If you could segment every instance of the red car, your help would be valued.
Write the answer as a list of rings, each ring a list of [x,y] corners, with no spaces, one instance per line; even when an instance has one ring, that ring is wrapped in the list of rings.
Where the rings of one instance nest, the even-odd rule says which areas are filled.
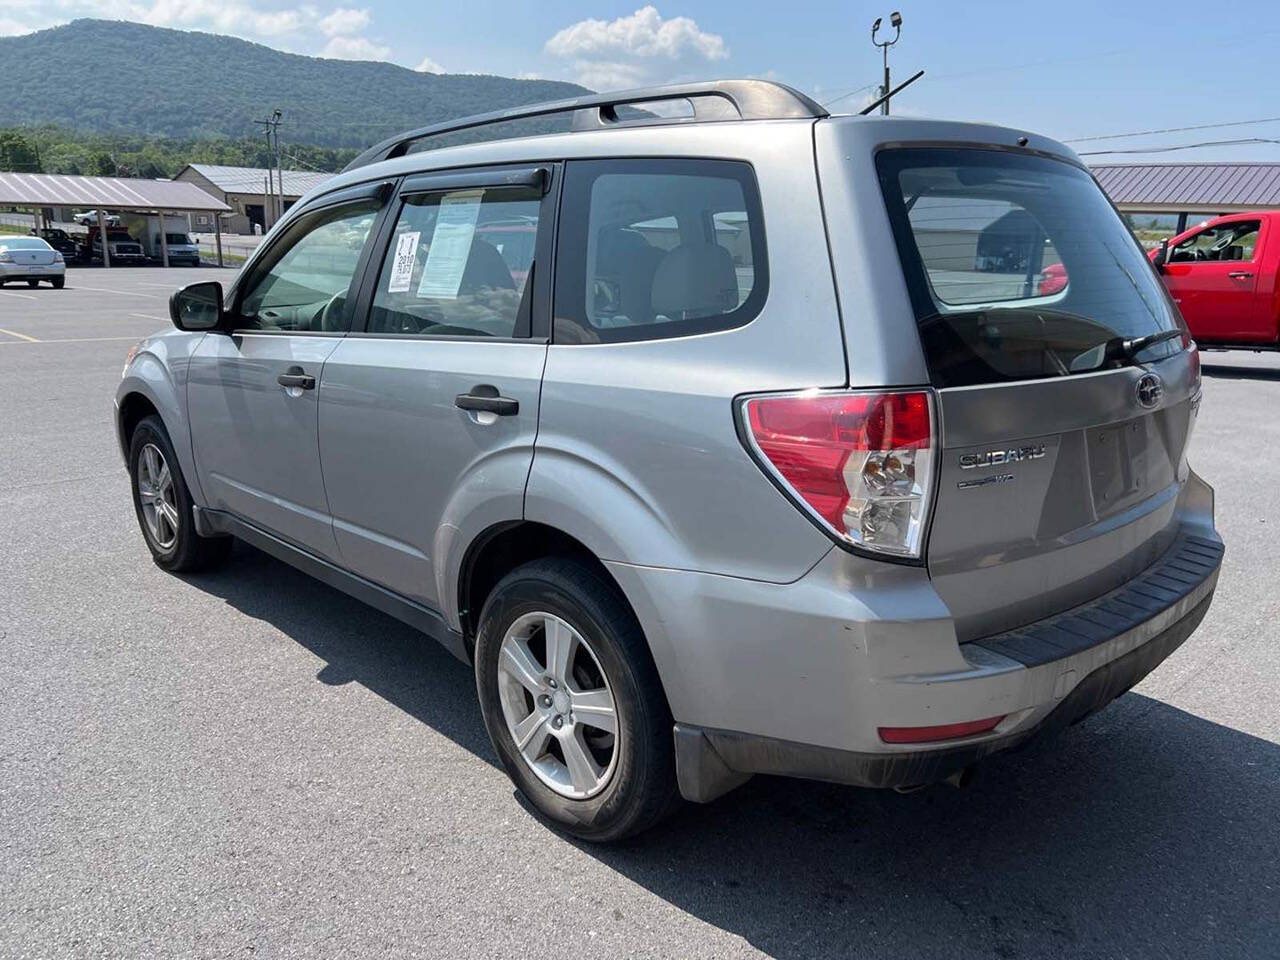
[[[1150,254],[1196,340],[1203,346],[1280,347],[1280,211],[1262,211],[1227,215],[1205,222],[1164,243]]]

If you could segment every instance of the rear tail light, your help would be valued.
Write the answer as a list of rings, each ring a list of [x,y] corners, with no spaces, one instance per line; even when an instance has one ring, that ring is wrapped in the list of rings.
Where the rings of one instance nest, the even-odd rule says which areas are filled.
[[[6,251],[0,251],[0,263],[10,263],[14,262],[12,255]]]
[[[55,251],[53,260],[55,263],[64,262],[64,256],[59,252]]]
[[[794,499],[837,538],[860,547],[902,557],[919,558],[934,483],[932,456],[935,446],[931,394],[925,391],[809,392],[751,397],[743,403],[744,419],[752,443],[766,466]]]

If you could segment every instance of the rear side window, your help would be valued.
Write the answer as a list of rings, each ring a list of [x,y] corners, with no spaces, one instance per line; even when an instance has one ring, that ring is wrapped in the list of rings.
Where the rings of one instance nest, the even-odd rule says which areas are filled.
[[[511,337],[527,334],[528,299],[543,192],[532,187],[498,187],[444,191],[411,195],[405,199],[383,263],[367,328],[370,333],[426,336]]]
[[[727,329],[747,323],[757,315],[766,295],[767,271],[762,218],[753,170],[745,162],[653,159],[570,162],[567,167],[557,258],[554,338],[559,343],[603,343],[676,337]]]
[[[1108,342],[1177,328],[1178,321],[1145,254],[1088,173],[1074,165],[1046,157],[972,148],[909,148],[880,151],[876,162],[932,379],[936,386],[957,386],[1072,375],[1092,371],[1114,361],[1106,348]],[[1156,359],[1181,349],[1176,339],[1150,347],[1141,359]]]

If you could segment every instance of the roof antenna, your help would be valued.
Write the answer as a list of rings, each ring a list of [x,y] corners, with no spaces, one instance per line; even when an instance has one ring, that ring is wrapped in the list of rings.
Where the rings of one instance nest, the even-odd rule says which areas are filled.
[[[902,83],[868,105],[859,111],[859,115],[868,115],[899,92],[924,75],[925,71],[922,69]]]

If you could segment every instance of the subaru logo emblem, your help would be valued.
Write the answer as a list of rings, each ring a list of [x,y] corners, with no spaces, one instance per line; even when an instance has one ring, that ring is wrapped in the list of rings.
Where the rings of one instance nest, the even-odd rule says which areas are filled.
[[[1142,407],[1149,409],[1156,407],[1163,398],[1164,388],[1161,380],[1155,373],[1146,373],[1137,381],[1136,392],[1138,401]]]

